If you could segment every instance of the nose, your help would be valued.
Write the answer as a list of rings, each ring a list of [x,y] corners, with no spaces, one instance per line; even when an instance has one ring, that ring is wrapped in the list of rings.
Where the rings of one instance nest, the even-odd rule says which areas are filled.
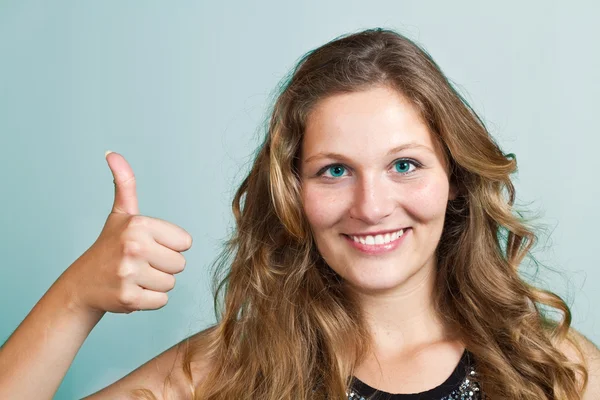
[[[375,225],[379,223],[387,217],[392,214],[396,203],[392,193],[392,189],[389,187],[390,183],[381,178],[373,177],[364,177],[358,180],[354,188],[352,205],[350,209],[350,217],[354,219],[360,220],[369,225]]]

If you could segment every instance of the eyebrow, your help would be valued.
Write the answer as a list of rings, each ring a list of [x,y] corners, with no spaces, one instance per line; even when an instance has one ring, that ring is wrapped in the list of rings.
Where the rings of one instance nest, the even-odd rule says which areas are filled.
[[[403,144],[393,148],[387,152],[387,156],[394,154],[406,149],[417,148],[425,149],[430,152],[435,153],[432,149],[427,146],[413,142]],[[318,159],[325,158],[329,158],[346,160],[349,158],[340,153],[328,152],[326,153],[322,152],[311,156],[305,159],[304,162],[307,163]]]

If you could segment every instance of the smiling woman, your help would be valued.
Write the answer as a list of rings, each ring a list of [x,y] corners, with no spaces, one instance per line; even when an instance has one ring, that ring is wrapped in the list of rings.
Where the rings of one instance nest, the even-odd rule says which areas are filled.
[[[570,327],[571,313],[564,301],[555,294],[530,285],[519,276],[519,266],[535,243],[535,233],[514,209],[515,190],[510,177],[518,166],[515,157],[502,151],[473,110],[452,87],[432,58],[412,41],[392,30],[372,29],[335,39],[304,56],[283,87],[272,111],[267,137],[232,203],[237,227],[217,263],[215,305],[219,312],[217,324],[190,337],[89,399],[174,398],[202,400],[449,399],[587,400],[600,398],[600,351]],[[116,181],[115,204],[99,241],[64,273],[0,351],[0,371],[11,369],[12,376],[0,375],[0,398],[47,398],[54,391],[82,341],[106,311],[121,312],[161,307],[185,261],[179,253],[191,247],[191,237],[177,226],[139,215],[133,172],[121,155],[106,156]],[[131,291],[114,292],[132,277],[139,279]]]
[[[186,357],[187,362],[200,355],[211,363],[206,375],[196,387],[196,399],[337,399],[341,398],[448,399],[592,399],[600,395],[598,349],[570,327],[570,310],[558,296],[527,284],[517,273],[521,262],[534,244],[535,234],[513,209],[515,191],[510,176],[517,169],[514,156],[503,153],[474,111],[453,88],[430,56],[413,42],[393,30],[373,29],[341,37],[312,51],[301,60],[274,105],[267,136],[246,179],[235,196],[233,207],[237,228],[219,266],[232,269],[218,287],[226,289],[222,318],[215,327],[198,334]],[[561,312],[562,318],[554,321],[544,312],[550,308]]]

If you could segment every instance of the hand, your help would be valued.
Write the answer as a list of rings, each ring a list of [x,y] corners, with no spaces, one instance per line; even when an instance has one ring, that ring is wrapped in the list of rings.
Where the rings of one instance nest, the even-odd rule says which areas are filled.
[[[168,301],[167,292],[174,288],[175,282],[174,274],[181,272],[187,263],[181,252],[188,250],[192,244],[192,238],[185,230],[169,222],[155,218],[139,215],[135,176],[129,164],[120,154],[112,152],[105,156],[114,178],[115,190],[114,204],[101,233],[95,243],[67,269],[61,278],[66,283],[73,301],[77,306],[93,310],[117,313],[128,313],[138,310],[150,310],[162,308]]]

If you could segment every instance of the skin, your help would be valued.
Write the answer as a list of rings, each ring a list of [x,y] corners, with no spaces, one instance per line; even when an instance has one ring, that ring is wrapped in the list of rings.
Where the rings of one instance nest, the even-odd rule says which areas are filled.
[[[345,279],[358,294],[372,334],[374,353],[357,370],[355,376],[374,387],[394,393],[412,393],[426,390],[443,382],[453,371],[465,347],[444,329],[433,309],[432,296],[436,265],[434,253],[440,239],[448,200],[456,197],[455,188],[450,182],[443,156],[426,125],[415,108],[399,92],[387,87],[375,87],[365,91],[331,96],[319,102],[308,117],[301,153],[301,170],[303,205],[319,251],[329,266]],[[383,230],[397,230],[404,227],[410,227],[399,247],[387,253],[375,255],[363,253],[351,246],[344,234],[373,232]],[[409,143],[420,145],[390,153],[394,148]]]

